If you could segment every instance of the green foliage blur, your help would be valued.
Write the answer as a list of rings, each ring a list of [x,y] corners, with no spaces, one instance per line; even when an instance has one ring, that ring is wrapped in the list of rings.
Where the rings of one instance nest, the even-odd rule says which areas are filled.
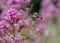
[[[32,2],[30,3],[34,4],[33,11],[31,12],[39,12],[37,11],[41,8],[41,4],[40,6],[42,0],[32,0]]]

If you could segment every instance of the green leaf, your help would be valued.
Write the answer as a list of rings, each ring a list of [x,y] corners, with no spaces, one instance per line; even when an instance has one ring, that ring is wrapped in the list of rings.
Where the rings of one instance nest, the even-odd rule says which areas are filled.
[[[40,5],[40,4],[42,0],[32,0],[32,2],[30,3],[34,4],[33,11],[31,12],[38,12],[41,6]]]

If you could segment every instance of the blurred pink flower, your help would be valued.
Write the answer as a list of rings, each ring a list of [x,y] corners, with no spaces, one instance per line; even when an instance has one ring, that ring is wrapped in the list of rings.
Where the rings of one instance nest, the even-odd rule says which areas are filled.
[[[20,8],[21,7],[20,0],[7,0],[7,3],[8,7],[16,8]]]
[[[17,41],[23,40],[22,39],[22,38],[21,34],[15,34],[14,40]]]
[[[6,26],[6,22],[7,21],[3,20],[1,21],[0,22],[0,28],[4,28]]]
[[[36,30],[40,32],[40,34],[43,34],[45,30],[46,26],[45,24],[39,24],[36,29]]]
[[[35,41],[35,43],[41,43],[39,38],[36,38]]]
[[[22,26],[25,27],[23,26],[28,27],[29,25],[29,21],[27,20],[21,20],[17,22],[19,23],[17,24],[19,24],[21,28]]]
[[[0,43],[5,43],[4,39],[0,37]]]
[[[0,29],[0,35],[4,35],[5,33],[4,29]]]
[[[58,0],[57,5],[60,9],[60,0]]]
[[[43,20],[47,21],[50,20],[51,16],[51,13],[47,12],[48,13],[42,14],[42,16]]]
[[[52,4],[52,0],[43,0],[41,5],[42,7],[46,7],[51,4]]]
[[[26,5],[30,4],[31,0],[8,0],[7,3],[7,5],[12,7],[15,8],[20,8],[24,5]]]
[[[8,37],[7,35],[7,40],[8,42],[12,42],[13,40],[14,35],[13,37],[13,35],[9,35]]]
[[[22,17],[22,14],[16,10],[11,8],[10,10],[9,8],[9,10],[5,12],[4,17],[2,17],[3,19],[11,23],[13,22],[17,22],[18,19],[19,21]]]
[[[18,24],[14,24],[13,27],[14,25],[14,30],[17,31],[20,29]]]

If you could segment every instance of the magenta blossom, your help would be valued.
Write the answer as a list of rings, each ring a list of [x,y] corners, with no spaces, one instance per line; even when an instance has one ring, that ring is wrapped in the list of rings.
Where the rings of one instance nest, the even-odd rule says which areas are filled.
[[[21,20],[17,22],[19,23],[18,24],[21,26],[19,27],[24,26],[22,27],[26,26],[25,27],[29,26],[29,21],[27,20]]]
[[[8,6],[10,7],[10,6],[14,8],[20,8],[24,5],[26,5],[30,4],[31,0],[8,0],[7,3]]]
[[[19,21],[22,17],[22,14],[16,10],[11,8],[11,9],[8,10],[5,14],[3,18],[5,20],[8,22],[12,23],[13,22],[17,22],[18,19]]]
[[[42,34],[44,33],[46,26],[45,24],[39,24],[36,29],[38,31]]]

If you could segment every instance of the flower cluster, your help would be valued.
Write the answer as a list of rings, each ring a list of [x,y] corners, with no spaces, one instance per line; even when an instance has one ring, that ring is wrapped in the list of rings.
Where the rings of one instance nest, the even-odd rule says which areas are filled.
[[[26,6],[30,4],[31,0],[8,0],[7,3],[7,4],[10,8],[11,5],[11,7],[20,8],[23,6]]]
[[[22,19],[22,17],[23,17],[21,12],[18,11],[13,8],[9,9],[3,16],[5,16],[1,18],[3,19],[0,21],[0,35],[2,35],[2,38],[3,36],[6,37],[5,41],[6,39],[8,43],[10,42],[13,43],[13,36],[15,41],[16,39],[16,41],[21,39],[22,38],[20,34],[15,34],[18,33],[19,33],[23,27],[28,27],[29,25],[29,21],[26,19]],[[3,38],[3,39],[4,39],[5,38]],[[18,42],[17,41],[17,43],[18,43]]]

